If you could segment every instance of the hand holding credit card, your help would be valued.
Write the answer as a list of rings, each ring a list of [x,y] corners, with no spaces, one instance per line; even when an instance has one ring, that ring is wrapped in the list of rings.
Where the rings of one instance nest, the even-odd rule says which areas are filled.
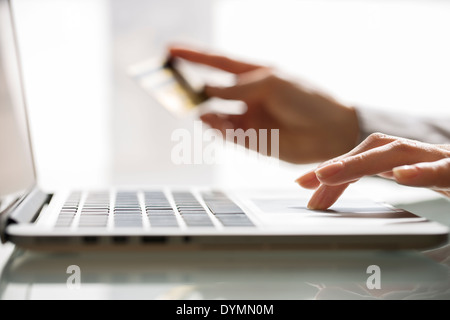
[[[183,69],[182,63],[178,59],[169,57],[163,58],[154,58],[137,64],[130,67],[129,72],[132,78],[148,93],[152,96],[171,113],[177,117],[183,116],[194,110],[200,104],[206,101],[208,98],[204,92],[204,83],[199,83],[199,79],[194,79],[198,81],[188,80]]]

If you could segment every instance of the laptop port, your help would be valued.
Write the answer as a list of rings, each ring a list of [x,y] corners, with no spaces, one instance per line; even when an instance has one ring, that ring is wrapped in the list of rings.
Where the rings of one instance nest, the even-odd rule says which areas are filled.
[[[163,236],[144,236],[146,237],[142,237],[142,242],[145,243],[149,244],[150,243],[165,243],[167,240],[167,238]]]
[[[98,237],[94,236],[85,236],[83,239],[84,243],[89,244],[96,244],[98,241],[99,240]]]
[[[129,237],[125,236],[116,236],[112,238],[113,242],[117,244],[124,244],[128,242],[129,241]]]

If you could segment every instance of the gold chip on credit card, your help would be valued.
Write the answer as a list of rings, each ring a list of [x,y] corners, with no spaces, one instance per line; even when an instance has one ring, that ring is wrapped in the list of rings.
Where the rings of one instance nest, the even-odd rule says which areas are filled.
[[[172,58],[154,58],[132,66],[129,70],[131,76],[146,92],[150,94],[163,106],[174,115],[178,117],[185,115],[196,108],[200,104],[209,99],[204,93],[201,88],[195,88],[186,78],[179,67],[179,61]]]

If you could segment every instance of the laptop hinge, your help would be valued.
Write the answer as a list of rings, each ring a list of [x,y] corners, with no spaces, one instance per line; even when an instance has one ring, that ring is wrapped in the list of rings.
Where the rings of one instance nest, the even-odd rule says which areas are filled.
[[[0,238],[2,243],[6,242],[7,238],[6,229],[8,225],[16,223],[28,223],[33,221],[41,210],[44,205],[48,203],[51,199],[52,195],[43,192],[37,188],[34,188],[28,193],[23,197],[19,199],[11,205],[1,214],[0,221]]]

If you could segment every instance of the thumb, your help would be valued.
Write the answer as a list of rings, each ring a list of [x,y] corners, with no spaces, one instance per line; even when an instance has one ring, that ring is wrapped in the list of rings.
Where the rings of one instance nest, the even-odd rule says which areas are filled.
[[[263,78],[255,81],[245,82],[238,83],[232,86],[225,87],[211,86],[205,86],[205,93],[210,97],[215,97],[228,100],[238,100],[245,101],[261,99],[266,94],[267,90],[268,78]]]

